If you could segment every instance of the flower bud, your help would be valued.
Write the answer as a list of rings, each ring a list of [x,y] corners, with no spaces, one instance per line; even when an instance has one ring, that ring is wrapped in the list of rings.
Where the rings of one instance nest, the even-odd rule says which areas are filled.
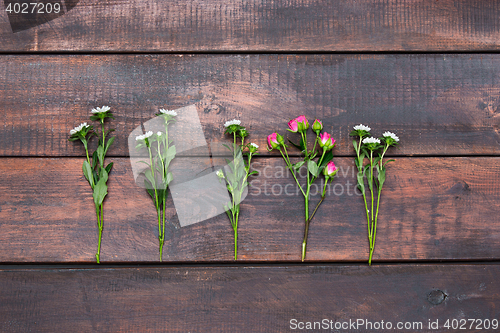
[[[254,143],[250,143],[248,146],[250,153],[254,153],[257,152],[257,151],[259,147],[258,145]]]
[[[319,146],[323,148],[324,150],[328,150],[332,149],[335,145],[335,141],[328,133],[324,132],[319,136]]]
[[[305,116],[303,115],[300,116],[295,119],[295,120],[298,126],[298,131],[300,132],[304,132],[309,128],[309,124]]]
[[[298,130],[298,124],[296,120],[297,119],[293,119],[288,122],[289,130],[291,132],[296,133]]]
[[[330,161],[325,167],[323,170],[323,175],[324,173],[325,177],[334,177],[338,170],[333,161]]]
[[[283,137],[278,134],[277,132],[270,134],[267,139],[268,143],[268,149],[270,150],[275,149],[280,147],[283,142]],[[280,142],[281,140],[281,144]]]
[[[239,130],[239,133],[238,133],[241,138],[244,138],[248,136],[248,131],[244,128],[243,128]]]
[[[312,129],[318,136],[319,134],[323,128],[323,125],[321,121],[317,119],[313,122]]]

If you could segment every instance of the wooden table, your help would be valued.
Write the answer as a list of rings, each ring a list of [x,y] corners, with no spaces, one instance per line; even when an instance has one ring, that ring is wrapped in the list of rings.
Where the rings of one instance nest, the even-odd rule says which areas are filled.
[[[289,332],[321,322],[315,331],[362,332],[399,331],[398,323],[415,332],[487,331],[486,320],[500,320],[500,221],[499,216],[500,126],[500,5],[494,1],[441,0],[397,1],[393,0],[305,1],[85,1],[65,0],[62,15],[8,16],[3,6],[0,16],[0,171],[0,332],[164,332]],[[153,117],[159,108],[178,108],[195,104],[208,143],[215,145],[230,141],[224,134],[223,122],[237,117],[250,132],[250,139],[262,148],[252,167],[261,172],[242,205],[239,232],[239,260],[233,261],[233,233],[226,215],[220,215],[189,227],[175,228],[177,214],[170,200],[164,261],[159,264],[154,205],[145,191],[134,184],[126,139],[132,130]],[[287,121],[301,114],[323,120],[326,129],[337,141],[333,160],[341,168],[332,191],[318,211],[309,233],[307,261],[300,263],[300,247],[304,228],[302,196],[280,192],[294,180],[279,173],[286,167],[278,153],[265,151],[266,136],[275,130],[284,135]],[[389,165],[382,200],[373,265],[369,268],[366,223],[362,200],[354,191],[355,178],[350,129],[359,122],[371,126],[377,135],[388,129],[401,137],[401,146],[388,152],[396,161]],[[91,108],[109,104],[115,115],[116,141],[108,154],[115,165],[110,176],[100,265],[95,264],[97,231],[91,191],[80,169],[85,156],[82,146],[68,141],[68,130],[88,119]]]

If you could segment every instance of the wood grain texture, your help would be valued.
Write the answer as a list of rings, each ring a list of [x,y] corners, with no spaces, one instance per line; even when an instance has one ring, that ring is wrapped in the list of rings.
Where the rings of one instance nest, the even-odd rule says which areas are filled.
[[[497,50],[499,46],[500,28],[497,20],[500,15],[500,5],[495,1],[446,1],[423,0],[414,1],[392,0],[353,0],[345,1],[309,0],[249,1],[149,0],[124,1],[120,0],[95,1],[91,0],[74,1],[66,0],[65,4],[77,2],[76,6],[66,14],[46,23],[27,30],[14,33],[4,8],[0,12],[0,50],[6,51],[225,51],[442,51]]]
[[[468,260],[499,259],[500,229],[498,209],[500,164],[498,158],[397,158],[396,162],[389,164],[381,204],[374,261],[429,260]],[[81,172],[82,159],[1,158],[2,180],[0,187],[0,262],[76,262],[93,263],[97,244],[97,231],[91,191]],[[249,194],[242,204],[239,227],[239,261],[299,261],[304,226],[303,217],[303,200],[291,176],[285,172],[285,164],[279,158],[257,158],[252,166],[262,174],[253,180]],[[156,214],[152,201],[145,190],[135,186],[128,159],[115,159],[115,166],[109,181],[109,195],[105,202],[105,229],[103,234],[101,262],[158,262],[158,248]],[[309,231],[307,261],[326,261],[365,262],[368,258],[366,220],[362,198],[354,193],[355,177],[352,158],[334,158],[340,170],[316,216]],[[173,202],[169,199],[167,217],[171,222],[167,229],[164,251],[164,262],[233,262],[233,235],[227,215],[220,215],[199,223],[180,228]],[[319,199],[313,186],[313,205]],[[210,169],[214,166],[208,161],[206,168]]]
[[[303,322],[329,320],[342,323],[361,319],[372,322],[390,322],[395,327],[398,322],[422,323],[422,330],[415,326],[414,332],[445,332],[456,331],[442,327],[447,319],[479,318],[486,319],[498,319],[500,315],[497,301],[500,296],[500,285],[497,278],[500,273],[499,265],[406,265],[402,266],[300,266],[250,267],[191,267],[100,269],[37,269],[33,270],[1,269],[0,274],[0,329],[4,332],[89,332],[96,331],[119,332],[251,332],[290,332],[290,319]],[[439,321],[439,329],[428,328],[429,321]],[[362,326],[350,331],[371,331]],[[482,332],[486,330],[468,329],[467,332]],[[376,330],[386,332],[400,331],[394,329]]]
[[[286,135],[286,122],[303,113],[312,121],[316,116],[324,121],[325,127],[337,140],[336,154],[353,155],[349,133],[353,125],[363,123],[371,126],[376,136],[387,130],[396,132],[403,142],[394,155],[495,155],[500,153],[499,127],[500,123],[500,56],[492,54],[446,55],[399,55],[74,55],[0,56],[0,156],[84,156],[82,146],[67,141],[69,130],[83,121],[87,121],[92,107],[110,105],[118,118],[111,124],[116,130],[117,141],[109,152],[113,156],[128,156],[127,137],[132,130],[153,117],[159,108],[177,108],[195,104],[207,144],[225,142],[223,122],[235,118],[241,119],[250,132],[250,139],[265,148],[267,135],[276,130]]]

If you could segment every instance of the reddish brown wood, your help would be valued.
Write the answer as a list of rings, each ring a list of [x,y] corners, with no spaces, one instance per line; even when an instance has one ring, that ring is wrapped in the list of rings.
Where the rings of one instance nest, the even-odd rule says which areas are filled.
[[[494,1],[446,1],[423,0],[414,1],[384,0],[314,1],[310,0],[248,1],[225,0],[205,1],[192,0],[182,1],[147,0],[125,1],[88,1],[81,1],[68,13],[47,23],[31,29],[13,33],[4,7],[0,12],[0,49],[4,51],[148,51],[307,51],[443,51],[498,50],[500,33],[497,20],[500,14],[498,3]],[[67,5],[77,1],[65,0]]]
[[[0,329],[4,332],[34,331],[41,332],[105,331],[150,332],[166,331],[171,332],[291,332],[290,320],[295,319],[299,322],[320,322],[325,319],[340,323],[361,319],[372,323],[384,321],[386,328],[389,321],[395,327],[398,322],[414,324],[412,332],[447,332],[458,331],[444,328],[447,319],[499,319],[500,313],[497,305],[500,292],[498,277],[500,270],[499,265],[417,265],[360,267],[356,266],[303,266],[219,267],[118,268],[98,269],[4,269],[0,271]],[[489,330],[472,328],[468,322],[466,332],[483,332]],[[429,320],[433,323],[438,321],[438,329],[429,329]],[[367,326],[358,326],[356,332],[370,331]],[[400,331],[393,328],[376,330],[382,332]]]
[[[135,127],[152,118],[159,108],[176,108],[195,104],[208,143],[228,142],[223,134],[225,121],[235,118],[241,119],[250,132],[250,140],[265,148],[267,135],[276,130],[285,135],[288,120],[301,114],[306,114],[311,122],[316,116],[324,121],[325,127],[337,140],[336,154],[353,155],[350,134],[352,126],[361,123],[371,125],[376,136],[388,129],[401,136],[402,144],[393,154],[400,155],[499,155],[500,57],[492,54],[462,55],[434,55],[152,55],[4,56],[0,58],[0,103],[2,122],[0,129],[0,156],[84,156],[82,146],[67,141],[69,129],[88,119],[90,110],[95,106],[110,105],[118,118],[111,124],[116,130],[117,141],[109,153],[115,156],[128,156],[127,137]]]
[[[397,158],[396,162],[389,164],[381,204],[374,261],[498,259],[500,244],[500,226],[498,222],[499,168],[498,158]],[[93,262],[97,244],[96,220],[90,189],[81,172],[82,159],[4,158],[0,160],[3,181],[0,188],[0,262]],[[239,227],[239,261],[299,261],[304,227],[303,216],[303,200],[291,176],[286,174],[284,163],[279,158],[257,158],[252,166],[262,174],[254,179],[249,195],[242,204]],[[115,166],[109,181],[109,195],[105,202],[105,229],[103,235],[101,262],[158,262],[158,248],[156,214],[152,200],[143,189],[136,186],[133,180],[128,159],[115,159]],[[367,227],[362,199],[354,193],[355,177],[352,158],[334,158],[341,171],[310,226],[307,259],[313,261],[333,261],[366,262],[368,255]],[[172,226],[178,223],[173,203],[169,200],[167,217],[173,224],[168,226],[163,261],[233,262],[233,233],[227,216],[221,215],[194,225],[177,229]],[[312,206],[319,199],[313,187]]]

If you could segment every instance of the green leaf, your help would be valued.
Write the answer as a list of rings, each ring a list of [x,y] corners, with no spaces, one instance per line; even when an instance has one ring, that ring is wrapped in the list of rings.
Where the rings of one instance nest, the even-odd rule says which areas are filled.
[[[352,142],[356,153],[358,153],[358,145],[356,140],[353,140]]]
[[[156,188],[156,183],[154,177],[152,176],[152,172],[150,169],[145,171],[145,176],[147,180],[148,180],[151,185],[151,186],[153,189]]]
[[[302,151],[303,150],[301,146],[302,145],[298,145],[293,142],[289,139],[288,140],[290,144],[291,144],[298,149]],[[301,141],[302,143],[302,140]]]
[[[103,166],[104,158],[104,149],[102,145],[99,145],[96,151],[99,162],[100,165]]]
[[[385,173],[385,167],[379,168],[378,164],[377,167],[378,175],[379,189],[380,191],[384,183],[386,178]]]
[[[157,189],[157,198],[158,206],[162,206],[160,205],[162,204],[165,197],[164,192],[167,192],[163,189]]]
[[[147,180],[145,178],[144,182],[146,190],[153,200],[154,200],[154,195],[155,197],[154,190],[152,188],[152,184]]]
[[[395,161],[394,159],[391,159],[387,161],[383,164],[384,168],[387,163]]]
[[[97,183],[94,188],[93,196],[94,200],[96,206],[100,206],[102,203],[104,199],[107,194],[107,188],[106,181],[102,177]]]
[[[308,162],[308,169],[311,174],[316,177],[318,176],[318,175],[319,169],[318,171],[318,166],[314,161],[310,160]]]
[[[82,167],[83,173],[85,177],[91,186],[93,189],[94,187],[94,180],[92,170],[88,161],[84,161]]]
[[[165,182],[165,186],[166,188],[173,179],[173,176],[171,172],[169,172],[166,177]]]
[[[364,178],[363,173],[359,172],[357,174],[358,189],[359,188],[362,194],[365,194]]]
[[[172,146],[167,149],[165,159],[165,168],[168,168],[169,165],[171,161],[172,161],[176,154],[176,147],[174,146]]]
[[[106,172],[109,174],[111,171],[113,166],[113,162],[109,163],[105,168]]]
[[[93,155],[92,156],[92,169],[95,169],[97,165],[98,162],[97,151],[94,151]]]
[[[304,152],[306,151],[306,145],[301,137],[300,143],[299,143],[301,151]]]
[[[250,176],[256,174],[258,174],[258,171],[255,170],[251,172],[247,175]]]
[[[104,156],[106,155],[109,148],[114,141],[115,139],[115,137],[111,137],[106,143],[106,148],[104,150]]]
[[[368,164],[365,168],[365,174],[367,171],[367,179],[369,188],[372,192],[373,188],[373,181],[371,177],[371,174],[372,172],[369,165]]]
[[[103,168],[100,168],[99,179],[100,180],[104,180],[105,184],[106,183],[108,179],[108,175],[107,171]]]
[[[109,129],[105,132],[105,136],[106,136],[110,133],[115,131],[115,129]]]
[[[320,165],[320,168],[323,169],[325,165],[329,163],[333,158],[333,152],[331,149],[330,151],[326,153]]]
[[[304,165],[305,161],[301,161],[297,163],[292,165],[295,170],[298,170]]]

